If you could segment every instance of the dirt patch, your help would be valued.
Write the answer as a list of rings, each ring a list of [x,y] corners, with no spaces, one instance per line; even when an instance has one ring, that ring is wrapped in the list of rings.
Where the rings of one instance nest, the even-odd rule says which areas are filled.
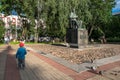
[[[62,58],[73,63],[77,63],[78,64],[86,62],[91,62],[91,60],[105,58],[113,56],[118,55],[120,54],[120,45],[114,44],[99,44],[99,46],[97,46],[97,47],[93,45],[94,46],[89,46],[85,48],[81,49],[74,48],[70,48],[62,46],[49,45],[45,44],[36,44],[38,45],[33,44],[31,45],[26,45],[33,48],[34,49],[39,50],[46,53],[51,54],[58,57]]]

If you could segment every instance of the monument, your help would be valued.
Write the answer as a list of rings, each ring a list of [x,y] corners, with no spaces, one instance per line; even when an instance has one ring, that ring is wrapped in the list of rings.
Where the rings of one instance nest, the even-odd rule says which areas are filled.
[[[75,14],[75,10],[73,10],[70,15],[69,20],[69,28],[67,28],[66,35],[66,41],[69,45],[71,47],[83,48],[84,47],[88,44],[88,33],[85,27],[83,27],[82,22],[81,20],[77,20],[78,16]]]

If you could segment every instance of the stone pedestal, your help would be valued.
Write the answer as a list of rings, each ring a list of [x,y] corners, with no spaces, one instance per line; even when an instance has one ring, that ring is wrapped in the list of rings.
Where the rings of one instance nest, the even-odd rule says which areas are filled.
[[[87,30],[83,29],[67,29],[67,33],[66,38],[67,43],[69,43],[70,47],[74,47],[81,48],[85,47],[88,43],[88,34]]]
[[[88,43],[88,34],[87,30],[82,29],[78,29],[78,36],[77,34],[78,38],[78,48],[86,47],[86,46]]]

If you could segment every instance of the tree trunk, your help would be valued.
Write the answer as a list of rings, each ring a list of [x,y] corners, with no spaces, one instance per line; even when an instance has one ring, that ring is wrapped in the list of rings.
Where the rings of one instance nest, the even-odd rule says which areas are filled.
[[[94,28],[94,26],[91,26],[89,30],[88,38],[89,37],[90,37]]]

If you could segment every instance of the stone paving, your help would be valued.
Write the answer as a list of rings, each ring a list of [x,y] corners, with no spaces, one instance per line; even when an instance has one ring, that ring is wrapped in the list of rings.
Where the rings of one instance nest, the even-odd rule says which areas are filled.
[[[4,48],[6,47],[2,47],[2,49],[0,46],[0,80],[4,80],[5,69],[6,59],[7,57],[6,52],[7,52]]]
[[[0,80],[120,80],[120,60],[114,61],[112,61],[114,59],[111,59],[112,63],[107,63],[99,66],[99,68],[94,71],[93,71],[90,69],[85,71],[79,72],[79,73],[71,69],[70,68],[60,64],[48,57],[46,57],[34,51],[28,51],[28,53],[26,57],[26,66],[25,70],[21,70],[17,69],[17,65],[16,67],[17,62],[15,58],[15,54],[16,50],[18,47],[18,45],[12,45],[10,50],[7,46],[1,46],[0,49]],[[104,70],[103,75],[99,75],[98,72],[102,70],[103,72]]]
[[[89,79],[86,80],[120,80],[120,66],[118,67],[116,67],[105,72],[104,73],[101,77],[101,75],[97,75]]]
[[[89,79],[92,80],[119,80],[119,77],[118,76],[114,76],[114,74],[112,78],[108,77],[112,75],[108,74],[111,73],[108,71],[112,71],[110,69],[114,68],[116,65],[117,64],[117,66],[120,66],[118,64],[120,64],[120,63],[114,63],[114,62],[118,62],[117,61],[119,62],[120,60],[120,55],[117,55],[115,56],[103,59],[97,60],[96,59],[96,63],[91,65],[95,65],[100,66],[104,65],[107,66],[105,67],[104,67],[99,70],[99,69],[98,67],[98,71],[102,70],[106,70],[102,76],[95,73],[94,72],[94,76],[94,77],[88,79],[89,80]],[[75,80],[82,80],[82,78],[82,77],[80,79],[80,74],[80,72],[82,76],[82,71],[83,72],[88,70],[90,70],[86,68],[85,70],[85,66],[89,66],[90,68],[91,63],[88,64],[84,63],[80,65],[76,65],[72,64],[72,67],[75,67],[73,68],[72,69],[78,72],[79,72],[79,74],[76,75],[79,75],[79,79],[76,78]],[[62,61],[62,65],[64,65],[68,67],[69,68],[72,68],[70,67],[71,65],[70,66],[69,61],[67,64],[67,61],[61,60],[62,59],[57,59],[54,57],[52,56],[51,58],[50,54],[47,56],[46,56],[47,54],[44,55],[43,53],[44,57],[45,56],[48,57],[61,64]],[[41,51],[37,51],[41,49],[37,48],[37,50],[34,50],[38,52],[36,53],[42,53]],[[90,74],[92,77],[93,74],[90,73],[89,72],[88,75]],[[76,68],[79,68],[79,71],[78,69],[76,70]],[[112,65],[111,66],[112,61],[113,63]],[[108,66],[105,65],[106,63]],[[120,67],[117,68],[120,69]],[[84,75],[88,74],[87,73],[85,74]],[[56,61],[59,60],[61,61]],[[83,78],[84,79],[85,79],[87,78]]]
[[[1,71],[0,77],[1,79],[0,80],[73,80],[73,78],[72,78],[60,71],[55,68],[42,60],[30,52],[29,51],[26,57],[26,66],[25,70],[19,70],[17,67],[17,61],[15,59],[16,47],[11,46],[11,49],[7,48],[10,46],[6,46],[5,49],[2,49],[6,51],[2,52],[4,51],[1,51],[0,60],[1,63],[0,68],[2,72]],[[3,64],[4,61],[4,66]]]

